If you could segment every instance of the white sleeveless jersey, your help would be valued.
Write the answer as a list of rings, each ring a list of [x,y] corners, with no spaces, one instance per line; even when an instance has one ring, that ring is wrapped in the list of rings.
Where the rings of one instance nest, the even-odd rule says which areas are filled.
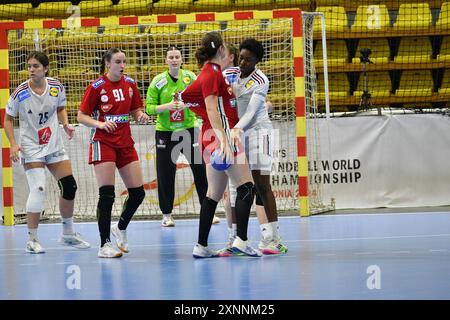
[[[40,158],[63,149],[63,144],[61,132],[57,116],[57,107],[66,107],[66,97],[64,87],[58,80],[47,77],[45,91],[41,96],[34,93],[30,87],[28,80],[19,85],[10,97],[7,104],[6,113],[13,117],[19,116],[21,156],[24,158]]]
[[[247,78],[241,78],[239,67],[232,67],[223,71],[225,77],[232,87],[232,88],[237,100],[239,122],[235,127],[241,128],[245,131],[261,127],[271,127],[271,123],[265,104],[266,99],[269,88],[269,80],[262,71],[256,68]]]

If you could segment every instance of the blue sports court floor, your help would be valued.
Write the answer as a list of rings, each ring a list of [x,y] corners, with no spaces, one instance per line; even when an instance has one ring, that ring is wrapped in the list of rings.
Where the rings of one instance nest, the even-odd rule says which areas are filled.
[[[135,221],[130,224],[128,234],[131,252],[118,259],[97,259],[98,229],[95,223],[77,223],[77,229],[93,247],[85,251],[59,245],[56,240],[61,230],[60,224],[41,224],[39,228],[40,241],[48,252],[40,255],[25,254],[26,226],[0,227],[0,299],[45,299],[68,300],[88,299],[213,300],[258,300],[347,299],[450,299],[450,212],[375,213],[319,215],[307,218],[291,217],[280,217],[280,229],[290,252],[286,255],[257,258],[243,257],[220,258],[196,260],[191,255],[197,235],[198,220],[176,220],[176,228],[162,228],[158,221]],[[211,228],[210,247],[223,248],[227,236],[225,220]],[[251,218],[249,234],[256,246],[259,235],[257,220]]]

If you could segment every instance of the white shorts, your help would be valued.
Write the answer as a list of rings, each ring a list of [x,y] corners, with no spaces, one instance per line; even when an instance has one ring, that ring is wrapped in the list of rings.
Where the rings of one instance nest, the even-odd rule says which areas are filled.
[[[273,154],[274,136],[272,128],[260,128],[248,130],[244,135],[245,147],[246,154],[249,164],[250,170],[259,170],[263,171],[268,175],[272,170],[273,158]]]
[[[60,162],[65,160],[69,160],[68,154],[66,153],[65,149],[62,149],[58,151],[50,154],[44,157],[31,157],[21,158],[21,163],[24,164],[35,162],[41,162],[45,164],[50,164]]]

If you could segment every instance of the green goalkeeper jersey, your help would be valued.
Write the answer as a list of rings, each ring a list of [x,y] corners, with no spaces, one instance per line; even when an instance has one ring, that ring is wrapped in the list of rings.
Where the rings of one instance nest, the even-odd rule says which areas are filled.
[[[177,82],[173,82],[168,70],[154,77],[148,89],[146,99],[146,112],[150,115],[157,115],[156,130],[159,131],[177,131],[192,128],[197,126],[197,118],[194,112],[186,108],[183,110],[165,110],[158,115],[156,111],[156,106],[172,102],[174,92],[182,91],[193,82],[196,78],[195,74],[189,70],[180,69]]]

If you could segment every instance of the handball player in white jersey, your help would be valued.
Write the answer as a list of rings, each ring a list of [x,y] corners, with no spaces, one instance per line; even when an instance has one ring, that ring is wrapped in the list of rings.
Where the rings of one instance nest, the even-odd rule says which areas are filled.
[[[273,254],[286,253],[288,248],[280,242],[278,231],[278,217],[275,199],[270,184],[270,174],[272,170],[274,137],[272,124],[268,114],[266,99],[269,88],[269,81],[265,74],[255,66],[262,60],[264,53],[263,45],[257,40],[251,38],[243,41],[239,47],[239,67],[229,68],[224,71],[224,75],[232,87],[237,100],[239,122],[232,128],[231,137],[240,142],[245,146],[245,150],[256,189],[256,202],[261,231],[261,240],[259,244],[259,248],[263,254]],[[230,193],[231,205],[233,206],[235,195],[234,187],[230,182]]]
[[[39,242],[37,232],[41,213],[44,209],[45,197],[45,167],[47,167],[58,183],[60,190],[59,208],[62,217],[63,233],[59,241],[62,244],[82,249],[89,248],[89,244],[80,237],[73,229],[73,218],[74,200],[77,188],[76,182],[72,174],[71,164],[63,145],[62,130],[68,135],[69,139],[73,137],[74,129],[69,126],[66,105],[66,98],[64,86],[57,79],[46,77],[49,70],[49,60],[44,52],[34,51],[28,55],[27,62],[30,78],[18,86],[8,100],[4,125],[6,135],[11,145],[11,159],[14,163],[20,160],[24,167],[30,192],[26,203],[27,221],[29,239],[26,245],[26,251],[30,253],[45,253],[44,249]],[[13,122],[17,114],[19,118],[20,138],[17,144],[14,135]]]

